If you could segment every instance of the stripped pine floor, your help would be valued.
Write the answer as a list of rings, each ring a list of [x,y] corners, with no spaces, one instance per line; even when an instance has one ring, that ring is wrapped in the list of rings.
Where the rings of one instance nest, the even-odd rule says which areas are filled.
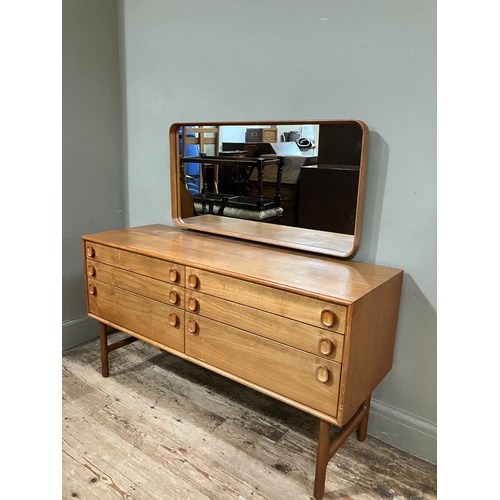
[[[140,341],[110,353],[110,378],[101,377],[98,339],[63,352],[62,364],[63,409],[62,420],[62,499],[99,500],[123,499],[132,500],[291,500],[312,499],[318,420],[307,414]],[[362,444],[352,435],[328,465],[325,500],[342,499],[365,500],[372,499],[423,500],[436,499],[437,475],[435,466],[391,447],[369,436]],[[118,332],[111,337],[113,341],[124,335]]]

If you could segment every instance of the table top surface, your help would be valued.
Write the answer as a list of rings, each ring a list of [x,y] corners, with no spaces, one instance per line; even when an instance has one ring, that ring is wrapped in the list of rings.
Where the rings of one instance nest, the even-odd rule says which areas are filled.
[[[221,236],[217,236],[159,224],[148,225],[85,235],[84,240],[146,255],[152,257],[227,275],[237,278],[325,300],[334,300],[341,304],[348,305],[358,300],[386,282],[402,273],[399,269],[359,262],[342,260],[326,256]]]

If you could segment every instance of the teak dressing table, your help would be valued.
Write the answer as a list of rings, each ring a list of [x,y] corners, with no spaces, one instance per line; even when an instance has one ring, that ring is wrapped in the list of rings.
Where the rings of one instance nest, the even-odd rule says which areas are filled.
[[[99,322],[103,377],[109,376],[109,353],[139,339],[316,416],[320,420],[314,489],[314,498],[324,497],[327,463],[356,428],[358,440],[366,439],[371,393],[391,369],[396,333],[403,271],[349,260],[359,246],[359,237],[368,133],[365,125],[358,121],[314,122],[319,126],[355,125],[360,134],[359,149],[360,182],[355,234],[345,235],[215,215],[196,215],[183,179],[180,159],[179,130],[189,124],[174,124],[170,131],[172,210],[175,227],[158,224],[82,236],[87,308],[88,315]],[[130,335],[125,340],[109,345],[107,337],[111,329],[117,329]],[[271,127],[295,126],[300,122],[270,122]],[[330,442],[331,424],[341,429]],[[190,124],[191,130],[202,129],[206,124]],[[319,148],[327,140],[324,135],[319,138]],[[259,125],[241,122],[230,126]]]

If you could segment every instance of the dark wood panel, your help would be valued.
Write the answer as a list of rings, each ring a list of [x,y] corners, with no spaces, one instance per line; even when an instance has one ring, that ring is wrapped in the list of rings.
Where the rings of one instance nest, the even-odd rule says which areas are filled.
[[[355,223],[359,178],[359,169],[346,166],[336,167],[317,167],[302,168],[299,184],[300,192],[298,214],[298,225],[303,228],[353,235]]]

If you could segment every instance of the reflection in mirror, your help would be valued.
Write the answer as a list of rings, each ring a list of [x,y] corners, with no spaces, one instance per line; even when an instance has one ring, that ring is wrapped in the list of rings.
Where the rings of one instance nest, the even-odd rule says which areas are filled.
[[[203,231],[234,236],[343,257],[353,256],[359,244],[368,134],[365,123],[355,120],[338,121],[258,123],[174,124],[170,131],[173,217],[177,225]]]

